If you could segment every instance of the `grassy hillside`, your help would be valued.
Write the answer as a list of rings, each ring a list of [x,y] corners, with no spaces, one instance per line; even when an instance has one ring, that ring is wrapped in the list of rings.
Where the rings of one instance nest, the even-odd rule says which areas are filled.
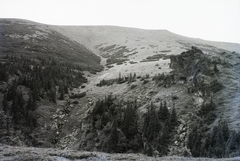
[[[111,55],[122,48],[130,50],[125,52],[126,55],[129,55],[135,52],[139,53],[134,55],[152,55],[156,52],[160,53],[165,50],[170,50],[170,54],[178,54],[188,48],[192,46],[196,46],[197,47],[205,52],[219,52],[225,50],[233,52],[240,52],[240,44],[235,43],[229,43],[208,41],[204,40],[191,38],[175,34],[169,31],[165,30],[146,30],[142,29],[130,28],[111,26],[52,26],[54,30],[80,43],[86,44],[89,48],[98,49],[100,55],[109,53]],[[114,48],[116,50],[110,50]]]
[[[0,19],[0,56],[10,55],[14,55],[18,56],[22,55],[26,55],[30,57],[34,57],[38,56],[45,57],[53,57],[60,61],[65,62],[70,62],[80,65],[84,69],[89,70],[100,71],[103,69],[100,65],[100,58],[93,53],[93,52],[89,50],[84,46],[70,39],[51,29],[49,26],[29,21],[20,20],[12,19]]]

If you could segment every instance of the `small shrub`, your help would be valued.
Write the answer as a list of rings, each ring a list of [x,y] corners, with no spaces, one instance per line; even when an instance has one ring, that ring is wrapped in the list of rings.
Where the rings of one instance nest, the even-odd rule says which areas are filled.
[[[133,89],[138,86],[136,85],[138,84],[133,84],[133,86],[132,84],[130,88]]]
[[[179,97],[175,95],[173,97],[172,95],[172,100],[176,100],[180,98]]]
[[[122,62],[117,62],[116,65],[122,65],[124,63]]]
[[[150,76],[149,74],[146,74],[146,75],[147,80]]]
[[[77,100],[72,103],[74,104],[78,104],[79,102]]]
[[[145,79],[144,78],[143,84],[145,84],[149,82],[149,80]]]
[[[138,62],[131,61],[128,63],[132,64],[136,64]]]
[[[79,98],[77,99],[84,97],[86,94],[86,92],[85,92],[78,94],[74,94],[69,97],[73,99],[74,98]]]
[[[120,63],[122,63],[129,60],[130,59],[126,59],[114,58],[111,58],[107,59],[107,66],[111,64]]]
[[[111,68],[115,66],[112,65],[106,65],[107,68]]]

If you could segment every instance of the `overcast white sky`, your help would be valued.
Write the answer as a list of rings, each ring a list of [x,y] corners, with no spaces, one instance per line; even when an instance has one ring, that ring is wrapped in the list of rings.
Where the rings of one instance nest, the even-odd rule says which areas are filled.
[[[0,0],[0,18],[17,18],[26,19],[48,24],[59,25],[109,25],[131,27],[146,29],[166,29],[172,32],[186,36],[209,40],[231,42],[235,42],[240,43],[240,0]]]

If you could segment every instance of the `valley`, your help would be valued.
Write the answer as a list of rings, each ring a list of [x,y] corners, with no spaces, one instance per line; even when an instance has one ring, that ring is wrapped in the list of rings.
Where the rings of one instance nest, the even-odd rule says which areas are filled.
[[[43,152],[48,156],[62,157],[58,154],[70,150],[75,150],[74,155],[80,155],[77,159],[84,159],[77,151],[86,151],[86,160],[107,160],[111,159],[116,160],[146,160],[165,160],[175,160],[169,156],[180,156],[187,160],[191,157],[220,158],[236,157],[240,155],[240,119],[239,115],[240,75],[240,44],[213,42],[181,36],[165,30],[146,30],[109,26],[56,26],[46,25],[24,20],[8,19],[0,19],[0,57],[1,65],[0,72],[1,76],[0,95],[2,102],[0,106],[1,124],[0,142],[8,149],[17,149],[13,146],[25,146],[43,148],[51,148],[51,152]],[[6,151],[2,150],[1,157],[7,156]],[[108,159],[101,158],[100,155],[108,156]],[[24,150],[18,153],[24,154]],[[62,158],[50,158],[57,160]]]

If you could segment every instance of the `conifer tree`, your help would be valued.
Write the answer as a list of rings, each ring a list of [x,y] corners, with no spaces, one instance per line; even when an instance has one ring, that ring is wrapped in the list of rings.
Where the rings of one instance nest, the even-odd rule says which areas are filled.
[[[164,156],[168,154],[168,150],[169,138],[169,132],[168,127],[165,126],[162,130],[158,135],[157,140],[158,146],[157,144],[157,149],[161,156]]]
[[[217,72],[215,73],[219,72],[219,70],[215,61],[214,66],[214,72]]]
[[[32,111],[36,110],[37,106],[36,103],[33,98],[32,94],[30,94],[27,106],[27,110],[32,110]]]
[[[174,105],[173,107],[170,114],[170,122],[171,128],[174,128],[177,124],[177,115]]]
[[[16,97],[14,97],[12,104],[12,112],[13,118],[15,123],[19,123],[24,118],[26,114],[26,109],[24,108],[25,102],[23,97],[22,92],[18,91],[16,93]]]
[[[160,106],[160,107],[158,111],[159,120],[163,122],[164,122],[168,119],[170,115],[169,111],[167,107],[167,103],[165,100],[163,106],[161,101]]]
[[[8,93],[4,93],[2,104],[3,104],[3,108],[4,112],[7,112],[8,107],[7,94]]]
[[[131,83],[133,78],[132,79],[132,74],[131,72],[128,79],[128,83]]]
[[[65,93],[64,87],[62,83],[60,83],[59,86],[59,91],[60,95],[59,99],[62,100],[64,99],[64,91]]]
[[[53,86],[50,90],[50,100],[54,103],[56,103],[56,88],[54,87]]]
[[[136,73],[134,71],[133,80],[134,82],[136,79]]]
[[[132,103],[128,101],[127,104],[127,106],[124,112],[124,116],[123,125],[122,129],[128,139],[133,139],[134,137],[137,133],[137,128],[138,130],[137,123],[137,117],[138,119],[136,111],[133,106],[132,108]]]
[[[226,121],[223,121],[220,126],[221,128],[224,141],[227,142],[230,136],[230,130]]]
[[[120,83],[122,79],[121,76],[121,72],[119,72],[118,83]]]
[[[119,136],[117,128],[117,123],[116,119],[114,119],[110,134],[109,143],[110,149],[114,152],[118,151],[117,150],[117,146],[119,138]]]

